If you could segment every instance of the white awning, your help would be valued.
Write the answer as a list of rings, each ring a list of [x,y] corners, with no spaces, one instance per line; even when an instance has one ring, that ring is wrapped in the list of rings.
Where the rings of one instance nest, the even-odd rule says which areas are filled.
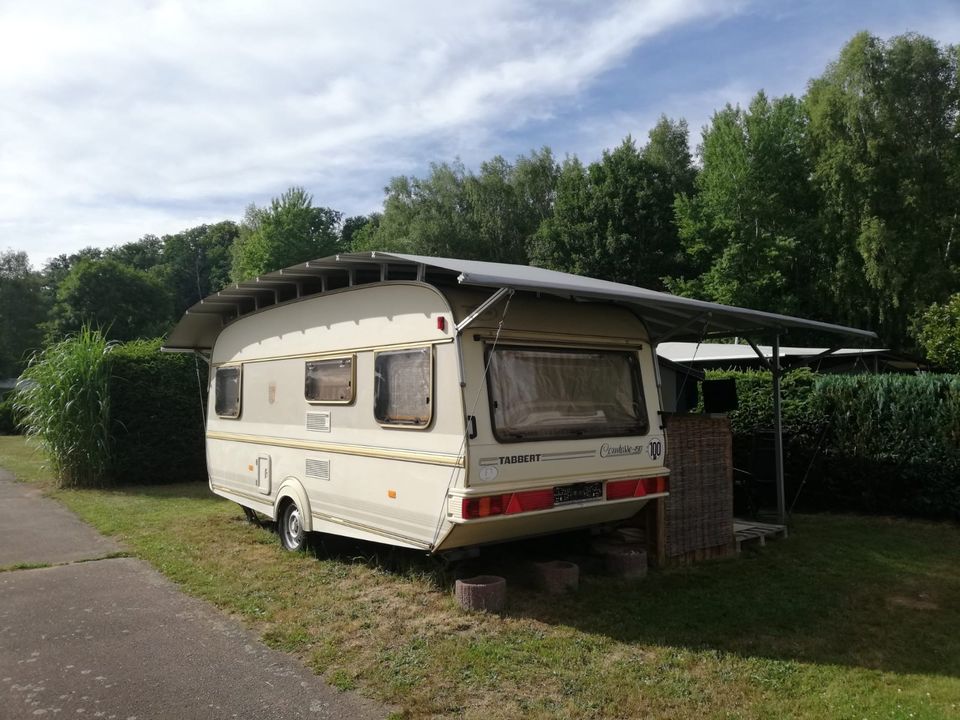
[[[754,348],[746,344],[677,342],[666,342],[657,346],[657,355],[679,363],[695,363],[754,361],[759,357]],[[883,356],[892,354],[889,349],[802,347],[780,346],[779,351],[780,358],[798,359],[813,358],[819,356],[828,356],[832,358],[849,358]],[[758,345],[757,349],[761,352],[764,358],[772,358],[773,348],[768,345]]]
[[[267,306],[310,296],[337,288],[387,280],[418,280],[441,287],[450,284],[542,293],[583,302],[613,303],[627,307],[645,322],[654,343],[672,340],[698,341],[708,338],[776,334],[792,329],[808,330],[873,340],[877,337],[873,332],[817,321],[690,299],[637,287],[529,266],[379,252],[339,255],[300,264],[225,288],[191,307],[166,339],[163,349],[173,351],[210,350],[223,327],[234,319]]]

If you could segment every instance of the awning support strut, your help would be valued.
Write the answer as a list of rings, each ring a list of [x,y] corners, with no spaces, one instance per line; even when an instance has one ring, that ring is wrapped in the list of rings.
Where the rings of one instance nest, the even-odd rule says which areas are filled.
[[[773,385],[774,429],[777,512],[778,522],[784,525],[786,521],[784,473],[783,452],[781,393],[780,336],[778,332],[774,337],[773,354],[771,365]]]
[[[480,305],[460,322],[456,326],[457,334],[461,333],[474,320],[489,308],[495,304],[507,294],[513,295],[514,290],[507,288],[500,288],[490,297]]]
[[[752,339],[745,338],[763,364],[771,371],[772,381],[774,425],[774,449],[777,516],[779,524],[785,524],[786,520],[782,425],[781,386],[782,367],[780,356],[780,332],[774,335],[771,357],[768,359]]]

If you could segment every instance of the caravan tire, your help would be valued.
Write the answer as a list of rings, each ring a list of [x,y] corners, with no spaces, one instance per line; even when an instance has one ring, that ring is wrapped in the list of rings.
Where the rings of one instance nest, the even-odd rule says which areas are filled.
[[[293,552],[305,550],[307,542],[307,533],[303,524],[302,512],[295,502],[291,500],[284,505],[278,520],[277,528],[282,546],[287,550]]]

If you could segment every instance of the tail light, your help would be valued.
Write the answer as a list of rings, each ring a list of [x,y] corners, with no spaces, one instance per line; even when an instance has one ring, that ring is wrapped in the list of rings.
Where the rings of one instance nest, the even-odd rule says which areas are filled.
[[[461,513],[462,519],[473,519],[506,514],[513,514],[554,508],[554,495],[553,488],[546,488],[509,494],[466,498],[462,498]]]
[[[538,510],[551,509],[554,505],[554,493],[553,488],[548,488],[544,489],[515,493],[509,496],[504,496],[509,498],[506,507],[506,514],[511,514]]]
[[[504,511],[503,496],[499,495],[490,496],[471,498],[464,498],[462,502],[462,517],[465,519],[472,519],[493,516],[503,514]]]
[[[668,478],[663,476],[634,479],[608,482],[606,488],[606,500],[616,500],[664,493],[668,492]]]

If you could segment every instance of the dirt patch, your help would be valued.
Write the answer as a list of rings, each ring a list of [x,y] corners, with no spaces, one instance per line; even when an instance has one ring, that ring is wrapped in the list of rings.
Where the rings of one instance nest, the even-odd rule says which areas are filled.
[[[891,596],[887,598],[887,603],[888,607],[902,607],[910,609],[919,610],[930,611],[939,609],[939,605],[931,600],[928,595],[922,593],[914,597],[904,596]]]

